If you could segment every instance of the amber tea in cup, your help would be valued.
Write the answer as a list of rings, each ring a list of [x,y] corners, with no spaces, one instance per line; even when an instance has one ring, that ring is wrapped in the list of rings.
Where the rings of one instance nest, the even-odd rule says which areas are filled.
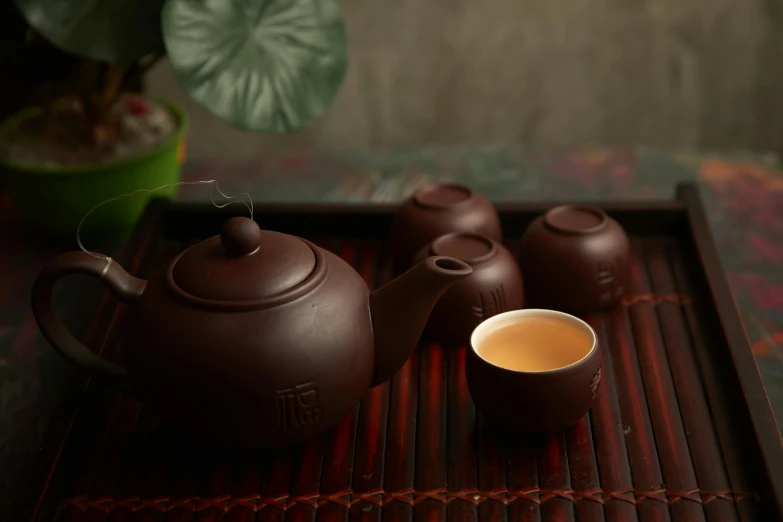
[[[585,357],[590,351],[594,342],[590,332],[560,318],[534,315],[520,318],[508,325],[497,329],[487,334],[476,348],[479,356],[494,365],[511,370],[533,372],[555,370],[577,362]]]
[[[601,356],[595,333],[588,324],[574,316],[553,310],[529,309],[512,311],[497,315],[481,323],[473,332],[466,370],[468,385],[477,409],[491,421],[524,433],[548,433],[575,423],[588,412],[600,380]]]

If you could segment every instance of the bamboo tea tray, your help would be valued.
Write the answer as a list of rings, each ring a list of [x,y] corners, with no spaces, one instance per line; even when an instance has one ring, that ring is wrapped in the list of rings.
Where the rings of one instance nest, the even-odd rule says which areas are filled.
[[[495,432],[475,410],[464,379],[465,347],[422,343],[406,365],[389,383],[369,391],[359,406],[334,429],[305,446],[274,454],[234,454],[202,448],[171,431],[139,403],[84,379],[73,393],[66,396],[39,457],[33,480],[20,500],[19,518],[38,521],[315,521],[478,520],[521,521],[780,521],[783,496],[783,453],[780,436],[718,258],[695,185],[682,185],[672,201],[600,205],[630,233],[636,256],[631,292],[618,307],[585,317],[598,333],[604,348],[604,376],[590,414],[570,429],[540,440],[522,440]],[[393,206],[257,206],[256,219],[264,228],[307,237],[351,262],[373,287],[390,276],[386,242]],[[217,210],[210,205],[156,202],[150,205],[120,264],[142,278],[187,246],[219,232],[221,223],[241,208]],[[124,309],[106,294],[96,315],[86,343],[107,357],[121,359]],[[528,223],[552,205],[499,205],[503,229],[512,252]],[[203,411],[203,423],[210,423],[210,411]]]

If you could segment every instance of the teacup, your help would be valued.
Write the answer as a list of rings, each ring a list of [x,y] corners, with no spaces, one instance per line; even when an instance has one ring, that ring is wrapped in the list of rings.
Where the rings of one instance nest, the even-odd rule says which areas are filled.
[[[599,208],[580,205],[566,205],[553,208],[535,220],[526,230],[522,238],[519,254],[519,262],[526,284],[526,302],[533,306],[580,314],[610,307],[620,300],[627,290],[630,272],[631,246],[627,235],[619,223],[607,215]]]
[[[602,356],[595,332],[589,325],[577,317],[558,311],[542,309],[524,309],[511,311],[496,315],[481,323],[473,332],[466,362],[467,384],[476,407],[490,422],[523,434],[542,434],[554,432],[577,422],[589,411],[601,379]]]
[[[450,287],[441,297],[430,315],[427,327],[427,334],[432,340],[461,345],[468,344],[474,328],[486,319],[503,312],[520,309],[524,306],[524,295],[522,275],[514,255],[502,245],[488,237],[470,233],[453,233],[440,236],[414,256],[413,264],[420,260],[433,255],[450,256],[465,262],[473,268],[473,273]]]
[[[390,242],[393,254],[395,272],[400,273],[408,269],[412,259],[418,251],[442,234],[462,232],[480,234],[496,241],[502,241],[501,225],[497,211],[489,201],[466,186],[452,183],[426,184],[419,188],[400,206],[395,214],[390,231]]]

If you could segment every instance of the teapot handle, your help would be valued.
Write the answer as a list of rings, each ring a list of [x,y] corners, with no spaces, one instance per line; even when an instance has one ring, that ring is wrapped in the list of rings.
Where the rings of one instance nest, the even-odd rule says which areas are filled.
[[[54,284],[63,276],[78,273],[86,273],[100,278],[120,301],[131,304],[141,296],[148,282],[131,276],[117,263],[110,258],[100,258],[81,251],[74,251],[60,256],[42,270],[36,279],[32,289],[32,305],[33,313],[44,336],[59,353],[72,362],[85,369],[123,391],[128,391],[127,372],[124,368],[108,361],[90,350],[73,336],[54,309],[52,297]]]

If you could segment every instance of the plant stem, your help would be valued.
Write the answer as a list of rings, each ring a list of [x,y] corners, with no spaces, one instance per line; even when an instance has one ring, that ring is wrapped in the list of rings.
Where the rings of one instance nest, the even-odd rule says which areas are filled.
[[[84,124],[88,129],[92,129],[98,119],[98,115],[95,106],[93,97],[98,81],[100,64],[92,60],[86,59],[82,62],[80,71],[79,82],[78,97],[81,103],[84,117]],[[90,130],[88,134],[93,135]]]
[[[111,110],[123,92],[123,86],[126,80],[129,67],[123,64],[109,64],[104,66],[104,72],[101,76],[99,84],[91,99],[91,109],[93,116],[91,123],[91,138],[94,144],[101,146],[111,141],[116,133],[110,121]]]
[[[128,67],[124,65],[109,65],[105,75],[105,79],[102,90],[99,94],[98,107],[101,112],[102,120],[106,118],[111,108],[122,93],[122,88],[124,84]]]
[[[139,79],[147,73],[164,55],[163,53],[153,53],[144,57],[136,64],[132,67],[123,87],[123,90],[130,89],[134,82]]]

